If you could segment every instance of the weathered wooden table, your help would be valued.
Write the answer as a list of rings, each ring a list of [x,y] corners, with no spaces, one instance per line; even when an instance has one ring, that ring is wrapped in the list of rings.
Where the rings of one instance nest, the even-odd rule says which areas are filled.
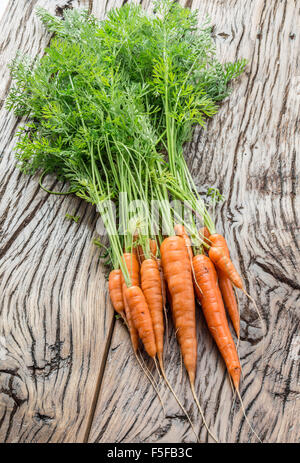
[[[12,150],[19,121],[5,110],[4,102],[11,83],[7,64],[18,50],[40,56],[50,39],[33,12],[39,4],[60,16],[66,7],[85,7],[101,18],[112,7],[121,5],[122,0],[11,0],[0,25],[0,108],[0,354],[0,442],[195,442],[195,437],[172,396],[164,386],[159,387],[168,412],[164,417],[158,398],[135,361],[125,327],[115,319],[108,295],[104,269],[100,263],[98,249],[92,244],[97,217],[94,209],[77,198],[50,196],[39,188],[36,178],[27,178],[18,171]],[[245,279],[247,289],[256,300],[267,325],[267,332],[264,341],[260,323],[253,305],[243,295],[239,295],[242,328],[239,350],[244,375],[241,392],[249,419],[262,439],[269,442],[300,442],[300,422],[299,351],[300,347],[299,214],[299,100],[299,2],[295,0],[189,0],[185,5],[198,10],[200,19],[210,14],[219,57],[226,60],[244,57],[249,60],[247,71],[234,86],[234,90],[205,130],[197,130],[186,154],[193,175],[199,186],[216,185],[227,198],[217,213],[218,229],[226,234],[234,259]],[[244,418],[239,402],[234,400],[224,365],[199,313],[198,318],[199,330],[197,390],[208,421],[223,442],[256,442]],[[202,441],[209,440],[193,402],[185,372],[179,375],[180,357],[174,334],[170,333],[166,358],[167,374],[192,416]],[[80,215],[79,224],[66,220],[65,213]],[[57,187],[55,179],[47,178],[50,187]],[[152,1],[145,0],[144,7],[151,8]]]

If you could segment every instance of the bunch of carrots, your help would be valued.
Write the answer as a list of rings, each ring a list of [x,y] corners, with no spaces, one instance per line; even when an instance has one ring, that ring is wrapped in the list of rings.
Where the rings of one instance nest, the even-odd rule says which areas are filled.
[[[197,347],[195,305],[195,297],[200,304],[209,329],[224,360],[235,387],[238,392],[241,372],[241,367],[236,347],[229,328],[224,306],[225,304],[237,335],[239,338],[240,324],[240,317],[233,286],[243,290],[242,281],[230,258],[226,241],[221,234],[210,234],[206,227],[202,231],[205,240],[202,253],[194,254],[189,237],[185,231],[184,226],[176,224],[175,227],[176,235],[165,238],[160,244],[158,257],[156,241],[150,240],[151,255],[145,257],[136,246],[131,252],[122,255],[131,280],[126,285],[124,275],[120,269],[112,270],[109,276],[109,290],[113,308],[126,320],[135,354],[138,349],[138,339],[142,341],[146,351],[151,358],[157,357],[163,373],[164,317],[164,310],[167,300],[171,310],[177,337],[192,389],[194,394],[197,359]]]
[[[240,335],[240,317],[234,287],[245,292],[242,280],[231,259],[225,238],[216,232],[214,223],[189,171],[183,153],[184,143],[189,140],[196,124],[204,125],[206,119],[217,112],[219,102],[228,95],[228,83],[243,72],[246,62],[242,60],[222,65],[216,60],[210,30],[206,24],[198,31],[196,14],[169,0],[155,2],[155,13],[148,17],[140,6],[130,5],[111,11],[105,21],[99,21],[87,13],[75,10],[65,11],[63,22],[40,8],[38,15],[44,24],[55,36],[41,59],[35,62],[17,57],[10,66],[14,82],[6,106],[18,116],[26,116],[29,120],[18,134],[17,155],[21,169],[26,173],[41,171],[40,186],[45,175],[53,173],[70,184],[70,191],[98,207],[110,242],[106,247],[112,269],[109,275],[109,291],[112,305],[127,326],[136,358],[141,340],[147,354],[151,357],[192,425],[191,420],[166,377],[163,358],[168,306],[171,312],[179,345],[195,401],[210,434],[217,439],[207,426],[195,389],[197,359],[196,302],[200,304],[209,329],[224,360],[238,397],[241,369],[237,348],[230,331],[225,311],[226,307],[238,340]],[[178,201],[185,206],[184,218],[174,205]],[[158,221],[152,203],[159,204],[161,217]],[[137,210],[131,206],[140,200],[144,207]],[[116,221],[113,204],[118,205],[120,210]],[[151,382],[155,385],[150,375],[145,371]],[[117,222],[123,227],[122,234]]]

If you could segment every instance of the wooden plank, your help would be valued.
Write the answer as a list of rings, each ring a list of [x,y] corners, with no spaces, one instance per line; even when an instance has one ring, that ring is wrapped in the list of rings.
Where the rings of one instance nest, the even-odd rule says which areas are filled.
[[[92,243],[95,234],[97,217],[94,209],[76,198],[49,195],[40,189],[36,178],[27,178],[18,171],[13,154],[14,135],[20,123],[2,107],[0,115],[0,150],[1,154],[0,175],[0,247],[0,289],[1,293],[0,316],[0,442],[76,442],[84,440],[92,414],[95,396],[105,363],[106,353],[113,327],[113,312],[107,297],[107,287],[98,251]],[[9,74],[6,65],[14,56],[17,50],[36,56],[42,54],[50,38],[34,14],[34,9],[39,5],[59,14],[68,6],[89,8],[89,1],[36,0],[28,2],[19,0],[10,3],[0,26],[1,61],[0,72],[0,97],[3,102],[10,84]],[[52,178],[46,178],[45,182],[49,188],[59,190],[63,187]],[[81,216],[79,224],[69,221],[64,217],[67,212]]]
[[[299,317],[296,310],[299,305],[299,158],[299,132],[296,127],[299,114],[299,37],[297,30],[297,5],[295,1],[231,0],[226,1],[196,0],[184,2],[188,6],[199,11],[200,20],[208,13],[212,19],[218,54],[225,61],[245,56],[249,61],[247,71],[234,86],[232,95],[222,104],[219,114],[209,122],[206,130],[196,130],[192,141],[186,148],[187,159],[200,190],[205,192],[208,186],[216,185],[226,197],[226,202],[219,207],[216,218],[219,231],[225,233],[234,259],[244,278],[246,287],[256,301],[267,325],[267,332],[264,338],[259,319],[253,305],[243,294],[239,294],[241,314],[241,338],[239,350],[244,376],[241,386],[241,393],[249,420],[264,442],[298,442],[300,433],[299,412]],[[167,409],[167,417],[163,416],[159,401],[130,353],[129,341],[124,329],[117,323],[113,338],[89,439],[90,442],[193,442],[195,438],[170,394],[160,386]],[[234,400],[224,366],[208,333],[203,318],[199,315],[198,371],[196,389],[208,420],[222,442],[255,442],[256,438],[248,427],[238,401]],[[167,375],[187,407],[199,430],[200,418],[192,402],[185,374],[180,377],[178,348],[172,332],[166,355]],[[208,440],[203,427],[199,435],[202,441]]]

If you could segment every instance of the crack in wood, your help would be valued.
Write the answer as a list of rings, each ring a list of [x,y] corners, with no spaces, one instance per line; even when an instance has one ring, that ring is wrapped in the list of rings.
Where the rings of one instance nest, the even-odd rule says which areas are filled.
[[[55,10],[56,17],[57,16],[63,18],[63,14],[65,10],[69,9],[73,9],[72,3],[73,5],[73,0],[67,0],[65,4],[61,6],[58,5]]]
[[[42,422],[44,424],[51,424],[54,419],[54,417],[44,414],[38,412],[36,413],[35,413],[34,417],[38,422]]]

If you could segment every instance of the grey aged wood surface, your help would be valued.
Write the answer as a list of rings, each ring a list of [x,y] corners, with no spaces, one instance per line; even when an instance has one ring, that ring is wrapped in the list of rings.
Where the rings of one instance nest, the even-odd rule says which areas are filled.
[[[93,242],[97,217],[94,209],[76,198],[50,196],[38,187],[37,178],[25,178],[16,168],[13,154],[14,136],[20,122],[6,111],[3,104],[10,84],[7,64],[19,49],[34,56],[41,54],[50,39],[34,14],[35,7],[41,5],[59,15],[65,7],[85,7],[101,18],[111,7],[121,5],[123,1],[77,0],[11,0],[0,25],[0,292],[0,442],[195,442],[195,437],[174,399],[162,383],[159,388],[166,407],[165,417],[158,399],[133,356],[125,327],[114,319],[108,296],[104,270]],[[218,54],[225,61],[245,56],[249,62],[246,73],[234,85],[232,94],[205,130],[196,130],[193,140],[185,151],[195,180],[203,191],[210,185],[216,185],[227,198],[216,214],[218,230],[226,234],[234,260],[244,277],[247,289],[255,299],[264,318],[267,330],[265,338],[254,306],[243,294],[239,294],[242,327],[239,351],[244,375],[241,392],[248,417],[259,436],[266,442],[300,442],[299,332],[299,202],[299,84],[299,2],[291,0],[192,0],[181,3],[199,11],[200,20],[211,15]],[[223,442],[256,442],[255,438],[243,416],[239,402],[233,396],[226,371],[198,309],[198,364],[196,389],[209,423]],[[174,334],[171,328],[165,356],[167,375],[192,417],[202,442],[209,440],[191,396],[185,372],[180,369],[180,358]],[[66,212],[82,216],[79,224],[67,221]],[[53,188],[62,188],[53,178],[46,181]],[[146,361],[157,380],[153,364]],[[142,3],[150,9],[153,3],[149,0]]]

